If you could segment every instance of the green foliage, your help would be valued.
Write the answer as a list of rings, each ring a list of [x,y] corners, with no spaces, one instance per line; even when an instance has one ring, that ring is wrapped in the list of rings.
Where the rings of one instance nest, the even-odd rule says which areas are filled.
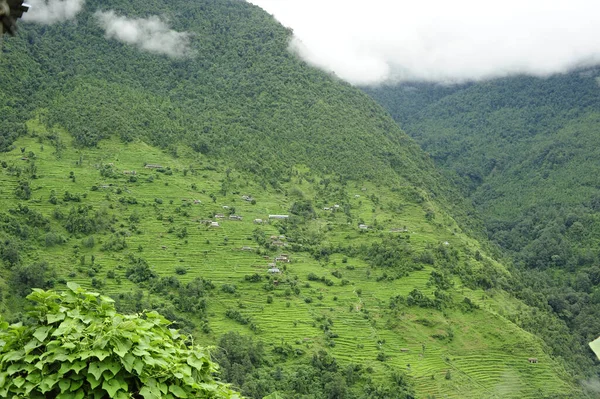
[[[396,372],[386,377],[384,381],[372,381],[364,367],[354,364],[341,366],[331,354],[323,350],[314,352],[308,361],[297,362],[292,370],[284,370],[279,365],[270,363],[263,343],[236,333],[227,333],[221,337],[215,357],[221,367],[224,380],[239,388],[245,396],[255,399],[264,398],[294,398],[361,399],[409,399],[415,397],[413,389],[405,374]],[[288,344],[276,345],[272,351],[282,356],[299,356]]]
[[[46,262],[37,262],[26,266],[15,266],[12,271],[11,288],[19,295],[25,297],[35,288],[51,288],[54,284],[52,279],[53,273],[48,263]]]
[[[117,398],[185,398],[194,397],[217,398],[235,398],[239,396],[225,385],[215,380],[212,375],[217,369],[217,365],[211,361],[207,349],[194,345],[188,345],[184,336],[168,328],[170,322],[155,312],[146,312],[140,315],[125,316],[116,312],[112,300],[95,293],[87,292],[75,284],[69,282],[69,289],[61,293],[36,289],[28,297],[35,305],[28,313],[29,321],[27,325],[2,323],[0,356],[0,396],[5,397],[40,399],[49,397],[64,398],[104,397]]]

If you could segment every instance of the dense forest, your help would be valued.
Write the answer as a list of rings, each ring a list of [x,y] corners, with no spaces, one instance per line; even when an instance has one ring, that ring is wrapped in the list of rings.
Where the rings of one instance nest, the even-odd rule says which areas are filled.
[[[207,357],[181,351],[206,362],[198,379],[184,384],[180,373],[167,374],[160,360],[144,359],[186,392],[194,392],[200,379],[223,389],[224,396],[235,395],[216,380],[220,378],[247,397],[349,399],[435,397],[565,398],[584,395],[577,381],[594,375],[586,349],[552,310],[538,303],[545,298],[503,264],[501,254],[482,237],[482,225],[475,212],[435,167],[432,158],[401,130],[384,109],[359,90],[309,66],[287,51],[291,33],[259,8],[239,0],[173,1],[90,0],[75,20],[47,26],[23,22],[18,37],[3,41],[0,59],[0,307],[7,322],[2,327],[23,336],[6,335],[14,346],[21,342],[44,345],[49,331],[71,328],[80,321],[105,325],[112,314],[142,314],[134,323],[156,320],[156,333],[187,349],[214,345],[210,357],[221,366],[218,374]],[[106,37],[95,12],[99,10],[133,18],[160,17],[175,31],[188,33],[191,53],[180,58],[151,52]],[[73,309],[65,326],[23,311],[29,299],[48,297],[57,302],[77,291],[87,308],[102,307],[104,320],[82,317]],[[128,373],[112,370],[122,392],[140,390],[122,351],[123,342],[116,338],[109,363],[120,362]],[[25,383],[30,364],[13,365],[15,354],[5,345],[0,371],[20,375],[14,392],[41,384],[36,381]],[[97,388],[96,365],[87,358],[70,365],[86,373],[91,391]],[[560,345],[546,346],[531,330],[548,340],[544,325]],[[182,335],[172,332],[154,310],[165,316]],[[78,391],[84,383],[75,382],[64,390]]]
[[[600,264],[598,246],[600,235],[600,220],[598,216],[600,193],[598,162],[600,107],[599,69],[589,69],[543,78],[520,76],[454,86],[423,84],[408,84],[397,87],[368,88],[364,89],[387,108],[404,130],[417,140],[452,180],[458,184],[483,216],[489,238],[498,244],[513,260],[521,276],[513,291],[528,303],[554,312],[582,345],[596,338],[600,332],[600,324],[596,316],[600,310]],[[556,349],[564,345],[551,333],[544,333],[546,326],[537,329]]]

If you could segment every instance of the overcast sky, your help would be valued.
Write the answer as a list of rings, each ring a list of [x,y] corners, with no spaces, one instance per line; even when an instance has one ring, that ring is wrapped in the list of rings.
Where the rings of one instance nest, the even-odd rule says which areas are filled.
[[[505,0],[499,1],[459,0],[248,0],[272,14],[284,25],[294,29],[295,38],[290,46],[307,61],[357,85],[416,80],[451,82],[485,79],[519,73],[524,73],[542,76],[563,72],[575,67],[600,64],[600,0]]]

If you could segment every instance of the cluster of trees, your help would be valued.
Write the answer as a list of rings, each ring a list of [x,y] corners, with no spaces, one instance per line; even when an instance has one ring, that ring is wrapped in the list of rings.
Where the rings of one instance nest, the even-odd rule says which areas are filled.
[[[414,392],[406,376],[401,372],[392,372],[383,380],[374,381],[370,374],[372,370],[356,364],[342,366],[328,352],[321,350],[315,353],[307,360],[302,360],[292,368],[284,368],[278,361],[273,361],[263,343],[237,333],[231,332],[222,336],[218,344],[218,350],[215,354],[215,359],[220,365],[223,379],[231,383],[247,397],[259,399],[273,392],[280,392],[283,397],[290,398],[365,399],[407,399],[414,398]],[[274,353],[295,357],[295,352],[283,350],[284,344],[276,346],[272,349]]]

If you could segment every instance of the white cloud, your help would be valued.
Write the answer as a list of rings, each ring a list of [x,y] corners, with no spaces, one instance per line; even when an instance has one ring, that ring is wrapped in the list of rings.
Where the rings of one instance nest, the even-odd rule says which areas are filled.
[[[105,30],[107,38],[115,39],[153,53],[164,54],[171,57],[183,57],[191,54],[190,41],[192,34],[185,32],[178,32],[170,29],[166,23],[162,21],[159,17],[153,16],[146,18],[135,19],[117,15],[114,11],[106,11],[108,12],[97,11],[95,15],[101,26]]]
[[[83,8],[85,0],[30,0],[25,2],[32,6],[31,7],[28,12],[24,13],[23,20],[29,22],[34,22],[44,24],[51,24],[66,21],[74,18]]]
[[[600,63],[600,3],[596,0],[508,0],[492,2],[477,0],[432,0],[406,1],[378,0],[249,0],[271,13],[285,25],[292,28],[296,35],[290,47],[311,64],[332,72],[351,83],[360,85],[412,80],[451,82],[486,79],[520,73],[542,76],[566,71],[572,68]]]

